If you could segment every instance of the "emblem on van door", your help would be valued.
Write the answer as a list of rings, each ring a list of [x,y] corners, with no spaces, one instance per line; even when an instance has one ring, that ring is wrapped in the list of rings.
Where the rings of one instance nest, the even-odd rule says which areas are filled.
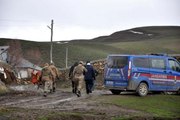
[[[157,74],[153,74],[152,73],[151,78],[163,79],[167,79],[167,75]]]

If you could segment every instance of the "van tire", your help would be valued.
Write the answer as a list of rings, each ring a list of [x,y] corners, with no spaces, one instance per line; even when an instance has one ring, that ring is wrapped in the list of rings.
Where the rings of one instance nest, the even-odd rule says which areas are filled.
[[[180,89],[175,93],[178,95],[180,95]]]
[[[110,91],[113,93],[111,94],[118,95],[122,92],[119,90],[115,90],[111,89]]]
[[[146,83],[142,82],[143,83],[140,83],[137,89],[137,92],[139,96],[143,96],[142,97],[147,95],[148,93],[148,87]]]
[[[172,95],[176,93],[174,92],[169,92],[167,91],[163,93],[166,95]]]

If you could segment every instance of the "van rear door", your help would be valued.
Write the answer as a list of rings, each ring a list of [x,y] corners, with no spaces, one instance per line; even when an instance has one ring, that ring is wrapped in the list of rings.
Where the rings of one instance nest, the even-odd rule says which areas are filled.
[[[105,82],[105,86],[114,87],[126,87],[128,84],[128,56],[108,56],[107,61],[107,65],[106,63],[104,78]]]

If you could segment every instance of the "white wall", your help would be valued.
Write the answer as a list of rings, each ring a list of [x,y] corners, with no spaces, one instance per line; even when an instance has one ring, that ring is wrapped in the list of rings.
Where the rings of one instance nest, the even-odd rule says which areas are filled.
[[[28,74],[27,70],[20,70],[18,73],[18,77],[19,79],[24,78],[28,78]]]

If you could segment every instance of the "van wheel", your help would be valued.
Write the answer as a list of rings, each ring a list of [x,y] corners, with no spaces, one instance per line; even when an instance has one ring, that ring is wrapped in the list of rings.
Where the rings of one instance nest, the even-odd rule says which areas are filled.
[[[178,95],[180,95],[180,89],[175,93]]]
[[[140,83],[137,89],[137,92],[139,96],[146,96],[148,93],[148,87],[146,83]]]
[[[111,90],[113,89],[109,90],[113,93],[111,94],[118,95],[122,92],[119,90]]]
[[[165,95],[173,95],[175,93],[173,92],[164,92]]]

